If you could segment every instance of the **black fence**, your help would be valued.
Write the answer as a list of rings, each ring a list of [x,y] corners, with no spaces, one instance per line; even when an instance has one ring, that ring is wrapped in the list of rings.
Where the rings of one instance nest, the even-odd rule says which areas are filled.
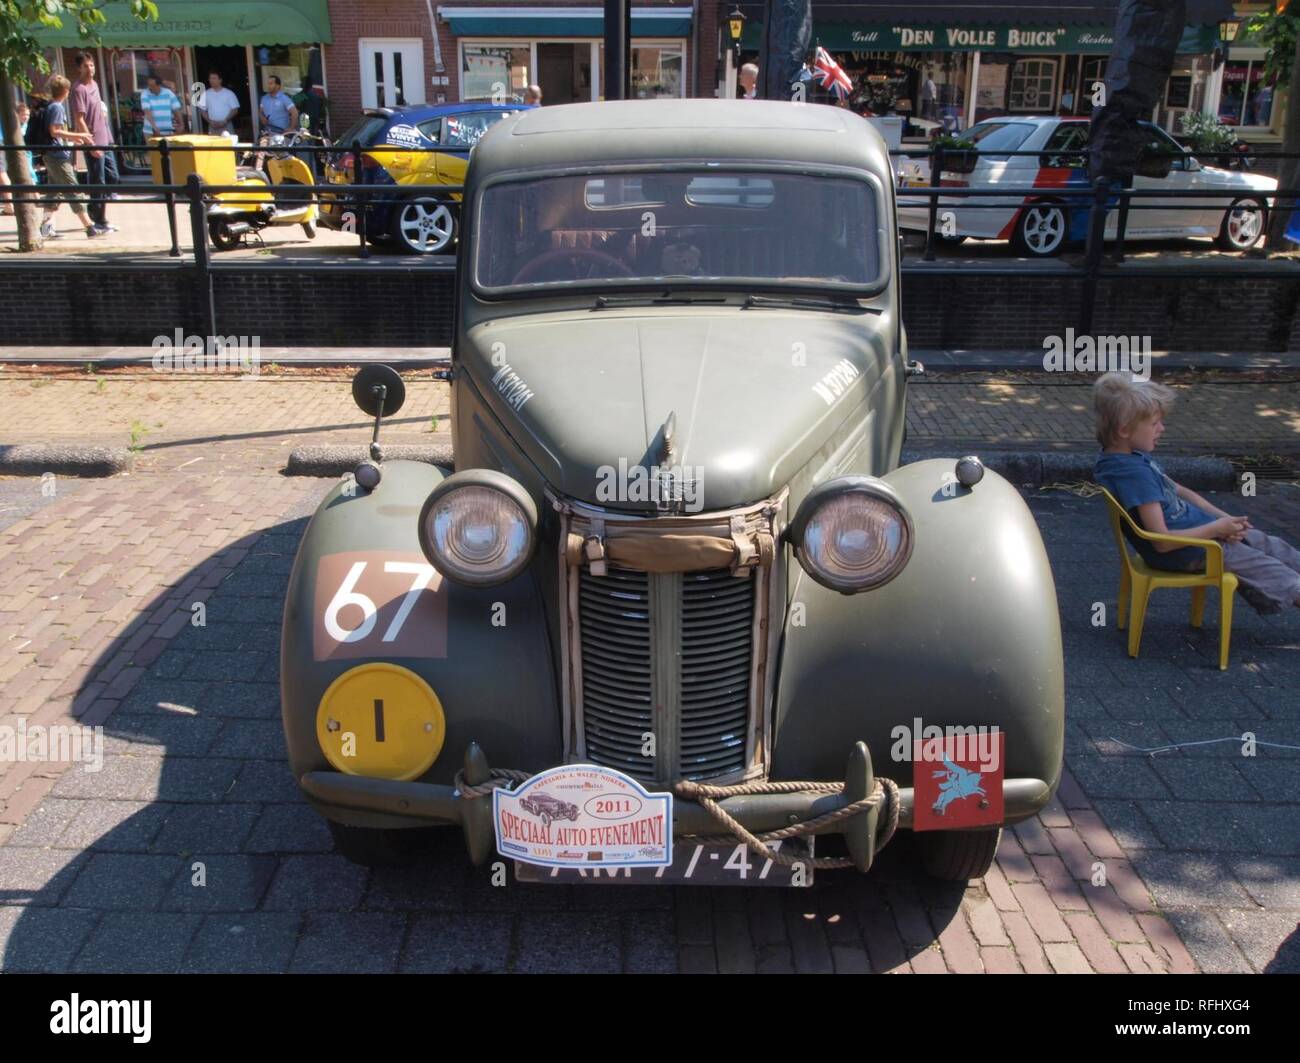
[[[1065,278],[1081,283],[1077,330],[1090,334],[1099,280],[1123,276],[1128,215],[1147,201],[1159,201],[1162,210],[1203,210],[1205,201],[1221,200],[1225,207],[1249,214],[1294,209],[1300,199],[1300,190],[1189,189],[1118,188],[1103,181],[1055,186],[962,187],[942,184],[944,173],[972,173],[980,151],[938,147],[890,150],[891,157],[930,161],[929,183],[897,185],[898,201],[922,199],[928,203],[924,250],[918,258],[903,258],[902,273],[933,277],[1013,277],[1036,281]],[[941,214],[958,206],[963,210],[1017,209],[1035,200],[1061,203],[1064,213],[1086,212],[1085,250],[1081,261],[1030,262],[1022,259],[1000,266],[936,262],[936,246],[942,231]],[[143,150],[159,152],[162,183],[153,185],[10,186],[7,190],[16,199],[88,202],[110,192],[126,198],[163,199],[167,205],[171,238],[170,256],[180,257],[178,207],[186,206],[194,251],[192,267],[200,300],[206,306],[209,335],[218,335],[212,274],[261,272],[275,267],[260,263],[214,262],[209,245],[208,212],[216,202],[226,206],[240,201],[216,198],[250,191],[249,184],[210,185],[191,173],[184,183],[173,183],[173,161],[177,152],[165,138]],[[422,194],[455,203],[464,186],[433,184],[346,184],[268,184],[255,189],[258,198],[280,202],[342,205],[354,213],[360,260],[370,256],[369,207],[377,203],[396,204]],[[445,146],[421,147],[291,143],[283,145],[185,145],[185,152],[233,152],[237,154],[313,156],[313,173],[321,173],[320,156],[362,155],[434,154],[448,150]],[[1027,156],[1080,160],[1074,167],[1054,161],[1062,169],[1086,169],[1087,149],[997,150],[981,156],[998,160]],[[1300,264],[1281,260],[1252,263],[1251,277],[1300,279]],[[1210,279],[1236,277],[1240,268],[1233,259],[1197,264],[1196,277]],[[363,272],[367,262],[294,262],[294,271]],[[1187,275],[1186,264],[1142,265],[1142,277],[1179,277]],[[1179,160],[1197,159],[1198,152],[1164,153],[1165,174]],[[1106,219],[1111,212],[1118,216],[1110,254],[1106,254]],[[1253,158],[1288,159],[1300,156],[1261,152]],[[112,145],[73,150],[116,150]],[[1220,153],[1200,154],[1218,161]]]

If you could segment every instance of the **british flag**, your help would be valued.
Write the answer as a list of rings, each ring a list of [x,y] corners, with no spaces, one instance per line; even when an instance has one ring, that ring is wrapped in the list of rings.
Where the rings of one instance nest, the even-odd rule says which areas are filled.
[[[840,66],[824,48],[817,46],[814,67],[814,76],[824,88],[831,90],[841,99],[847,98],[853,87],[851,79]]]

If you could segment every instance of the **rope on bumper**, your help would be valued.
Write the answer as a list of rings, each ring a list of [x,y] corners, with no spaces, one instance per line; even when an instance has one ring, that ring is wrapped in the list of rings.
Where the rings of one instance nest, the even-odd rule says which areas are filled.
[[[515,785],[530,779],[533,773],[509,769],[491,769],[489,780],[481,784],[470,784],[465,781],[463,769],[457,771],[454,780],[455,787],[464,798],[471,799],[488,797],[498,788],[513,789]]]
[[[787,867],[803,862],[800,858],[771,849],[766,843],[813,833],[819,828],[874,808],[885,802],[885,822],[876,844],[877,851],[889,842],[897,828],[900,810],[897,784],[889,778],[876,777],[871,795],[811,819],[755,836],[716,802],[730,797],[761,794],[817,793],[828,795],[841,794],[845,788],[843,782],[755,782],[726,786],[711,786],[688,781],[679,782],[674,788],[676,796],[695,800],[728,832],[727,839],[739,838],[757,855]],[[854,866],[850,859],[837,857],[813,858],[812,864],[815,869],[840,869]]]

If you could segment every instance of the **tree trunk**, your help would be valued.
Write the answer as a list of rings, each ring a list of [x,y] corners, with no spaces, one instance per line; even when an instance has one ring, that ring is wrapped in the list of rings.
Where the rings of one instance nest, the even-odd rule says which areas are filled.
[[[1300,34],[1297,34],[1296,49],[1297,62],[1292,65],[1291,89],[1288,93],[1283,138],[1283,154],[1300,154],[1300,99],[1295,84],[1295,77],[1300,74]],[[1283,236],[1293,210],[1275,206],[1269,217],[1265,246],[1268,251],[1283,251],[1295,249]],[[1295,190],[1300,179],[1300,158],[1283,158],[1279,170],[1279,188]]]
[[[35,196],[20,195],[18,189],[35,187],[35,178],[28,165],[27,152],[22,149],[24,142],[19,132],[16,116],[12,105],[13,97],[12,83],[4,70],[0,67],[0,124],[6,149],[6,168],[11,180],[11,189],[18,230],[20,252],[40,251],[44,246],[39,231],[39,207]]]

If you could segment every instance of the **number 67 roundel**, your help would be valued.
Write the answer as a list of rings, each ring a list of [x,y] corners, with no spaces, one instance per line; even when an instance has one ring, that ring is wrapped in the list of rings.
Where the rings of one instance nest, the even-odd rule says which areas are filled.
[[[313,657],[316,661],[374,657],[422,657],[443,658],[447,657],[447,593],[442,577],[421,554],[380,551],[353,551],[323,556],[319,561],[315,583]]]

